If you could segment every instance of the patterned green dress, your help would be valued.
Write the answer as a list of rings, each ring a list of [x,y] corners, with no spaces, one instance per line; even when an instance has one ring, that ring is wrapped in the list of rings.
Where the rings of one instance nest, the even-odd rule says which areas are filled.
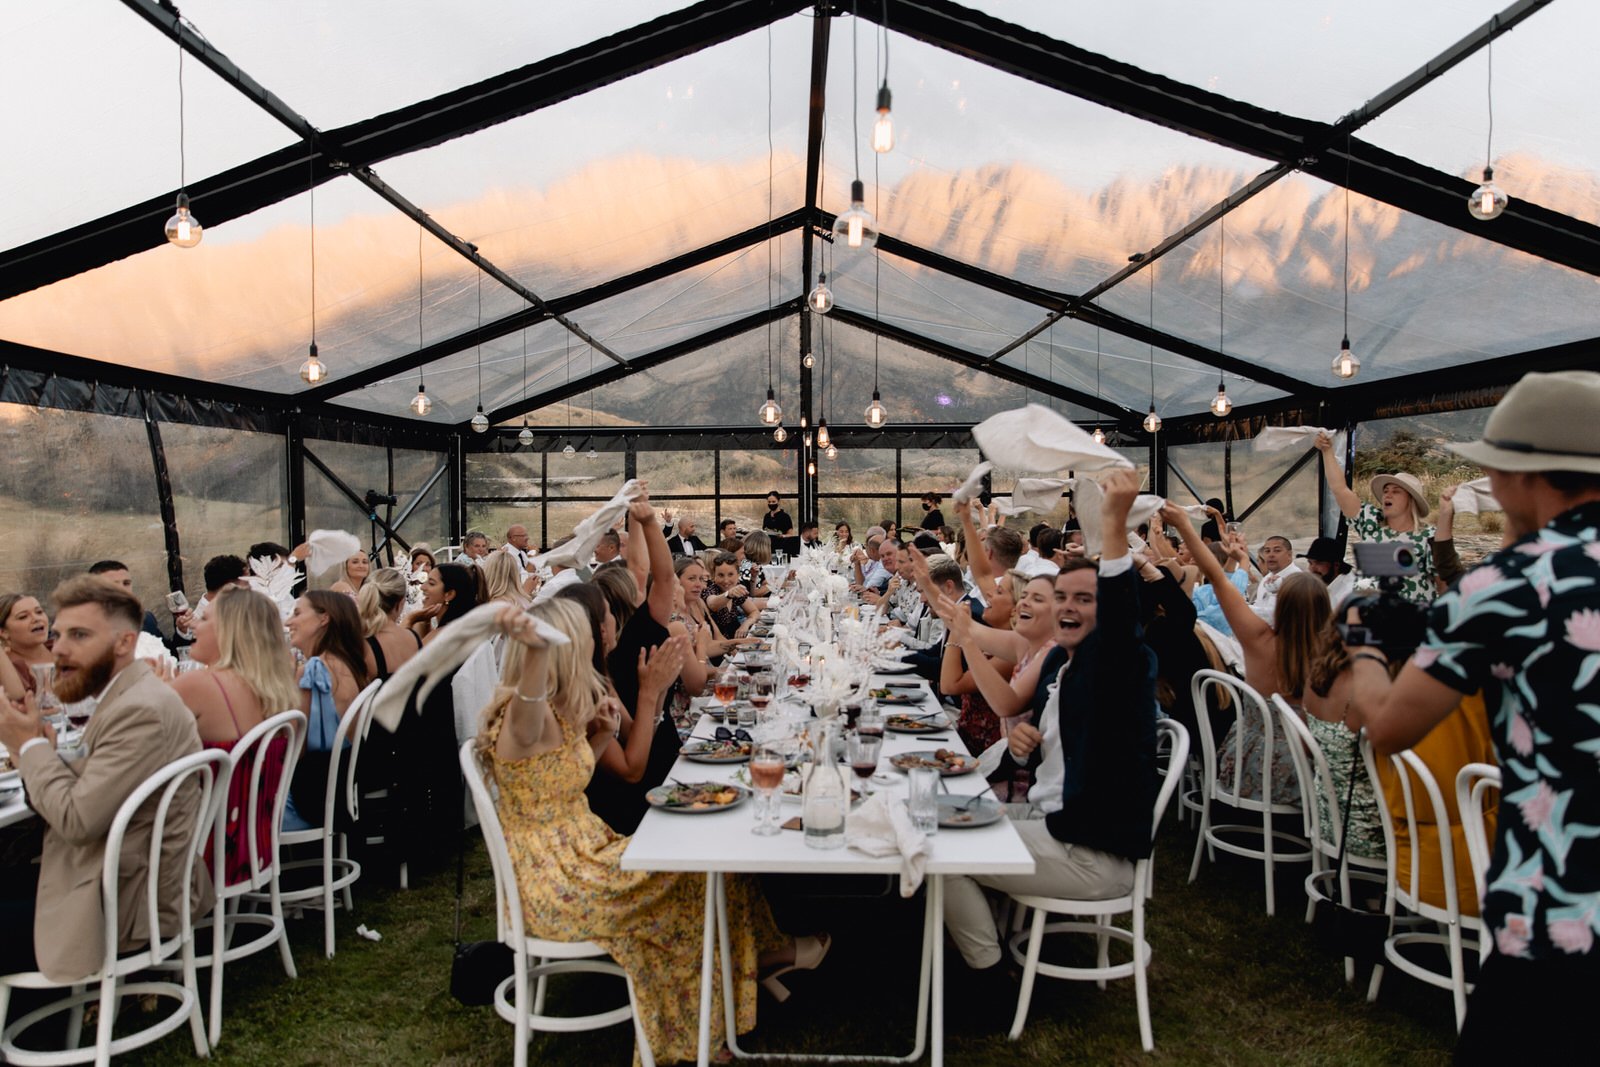
[[[1361,540],[1372,542],[1403,542],[1412,548],[1418,562],[1418,574],[1404,579],[1400,592],[1406,599],[1424,606],[1431,604],[1437,594],[1435,582],[1436,569],[1432,549],[1435,526],[1421,525],[1411,532],[1396,532],[1385,523],[1381,510],[1373,504],[1363,503],[1354,519],[1350,520],[1350,528]]]

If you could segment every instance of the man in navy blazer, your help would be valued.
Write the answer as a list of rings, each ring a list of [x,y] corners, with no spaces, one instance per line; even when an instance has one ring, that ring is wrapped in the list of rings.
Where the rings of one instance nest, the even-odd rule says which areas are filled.
[[[1012,812],[1013,824],[1036,862],[1034,875],[947,877],[945,884],[944,920],[967,966],[980,973],[981,990],[999,1005],[1016,996],[1005,973],[998,934],[982,886],[1008,892],[1083,899],[1113,898],[1131,892],[1135,861],[1150,855],[1152,810],[1159,783],[1155,759],[1156,657],[1143,642],[1138,621],[1138,579],[1125,537],[1127,513],[1140,487],[1134,471],[1116,471],[1105,481],[1102,515],[1105,548],[1099,562],[1071,559],[1055,580],[1057,643],[1069,654],[1038,723],[1013,726],[1002,769],[1026,767],[1035,773],[1028,804]]]

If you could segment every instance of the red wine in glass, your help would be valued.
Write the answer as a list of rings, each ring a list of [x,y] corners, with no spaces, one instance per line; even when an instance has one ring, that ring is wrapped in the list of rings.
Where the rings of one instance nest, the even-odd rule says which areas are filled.
[[[881,719],[869,719],[858,723],[857,728],[857,736],[882,738],[884,734],[884,725]]]
[[[853,703],[846,703],[842,709],[845,715],[847,728],[854,729],[862,713],[862,705],[858,702]]]
[[[858,778],[865,779],[870,778],[876,772],[877,766],[877,760],[873,759],[869,761],[865,760],[852,763],[852,770]]]
[[[92,709],[88,707],[73,706],[66,711],[66,719],[70,726],[77,730],[82,730],[87,724],[91,716]]]

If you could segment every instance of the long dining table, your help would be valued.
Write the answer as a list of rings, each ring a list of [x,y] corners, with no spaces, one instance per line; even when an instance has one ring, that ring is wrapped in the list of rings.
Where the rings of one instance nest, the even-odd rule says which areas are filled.
[[[900,875],[900,856],[874,857],[847,847],[823,850],[807,846],[802,832],[786,830],[772,837],[752,834],[753,802],[724,811],[696,814],[648,811],[621,859],[622,869],[704,873],[706,877],[700,1004],[698,1063],[705,1067],[711,1059],[710,1030],[715,962],[720,957],[728,1048],[738,1058],[824,1061],[913,1062],[931,1047],[930,1062],[937,1067],[943,1058],[943,879],[949,875],[1030,874],[1035,863],[1007,818],[983,827],[940,830],[931,836],[932,849],[925,868],[923,941],[918,986],[918,1009],[913,1048],[905,1055],[763,1053],[741,1049],[736,1031],[724,882],[728,873],[816,875],[843,874]],[[905,800],[905,777],[891,769],[891,756],[936,746],[968,754],[953,727],[934,736],[886,732],[875,789],[893,803]],[[737,781],[739,765],[697,763],[680,756],[670,776],[681,781]],[[943,779],[949,792],[965,796],[989,790],[983,775],[976,771]],[[924,685],[919,702],[913,707],[885,708],[884,712],[932,713],[941,709]],[[876,675],[873,686],[916,679],[909,675]],[[693,734],[710,735],[718,723],[703,715]],[[789,803],[784,814],[799,814],[800,804]]]

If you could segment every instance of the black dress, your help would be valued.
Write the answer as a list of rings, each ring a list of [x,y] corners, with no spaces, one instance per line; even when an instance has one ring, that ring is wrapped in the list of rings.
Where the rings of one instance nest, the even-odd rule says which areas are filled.
[[[944,526],[945,521],[940,509],[935,507],[926,514],[921,522],[920,529],[939,532]]]
[[[629,783],[610,775],[598,767],[586,791],[591,810],[619,834],[633,834],[649,807],[644,795],[651,789],[663,783],[676,761],[681,742],[673,719],[668,714],[657,724],[644,774],[638,783]],[[607,658],[608,670],[620,701],[638,721],[638,658],[640,650],[657,647],[670,637],[669,631],[655,620],[646,603],[635,612],[619,633],[617,646]]]
[[[793,527],[793,523],[789,515],[781,508],[774,512],[770,512],[763,518],[762,525],[763,530],[772,532],[778,535],[785,535]]]

